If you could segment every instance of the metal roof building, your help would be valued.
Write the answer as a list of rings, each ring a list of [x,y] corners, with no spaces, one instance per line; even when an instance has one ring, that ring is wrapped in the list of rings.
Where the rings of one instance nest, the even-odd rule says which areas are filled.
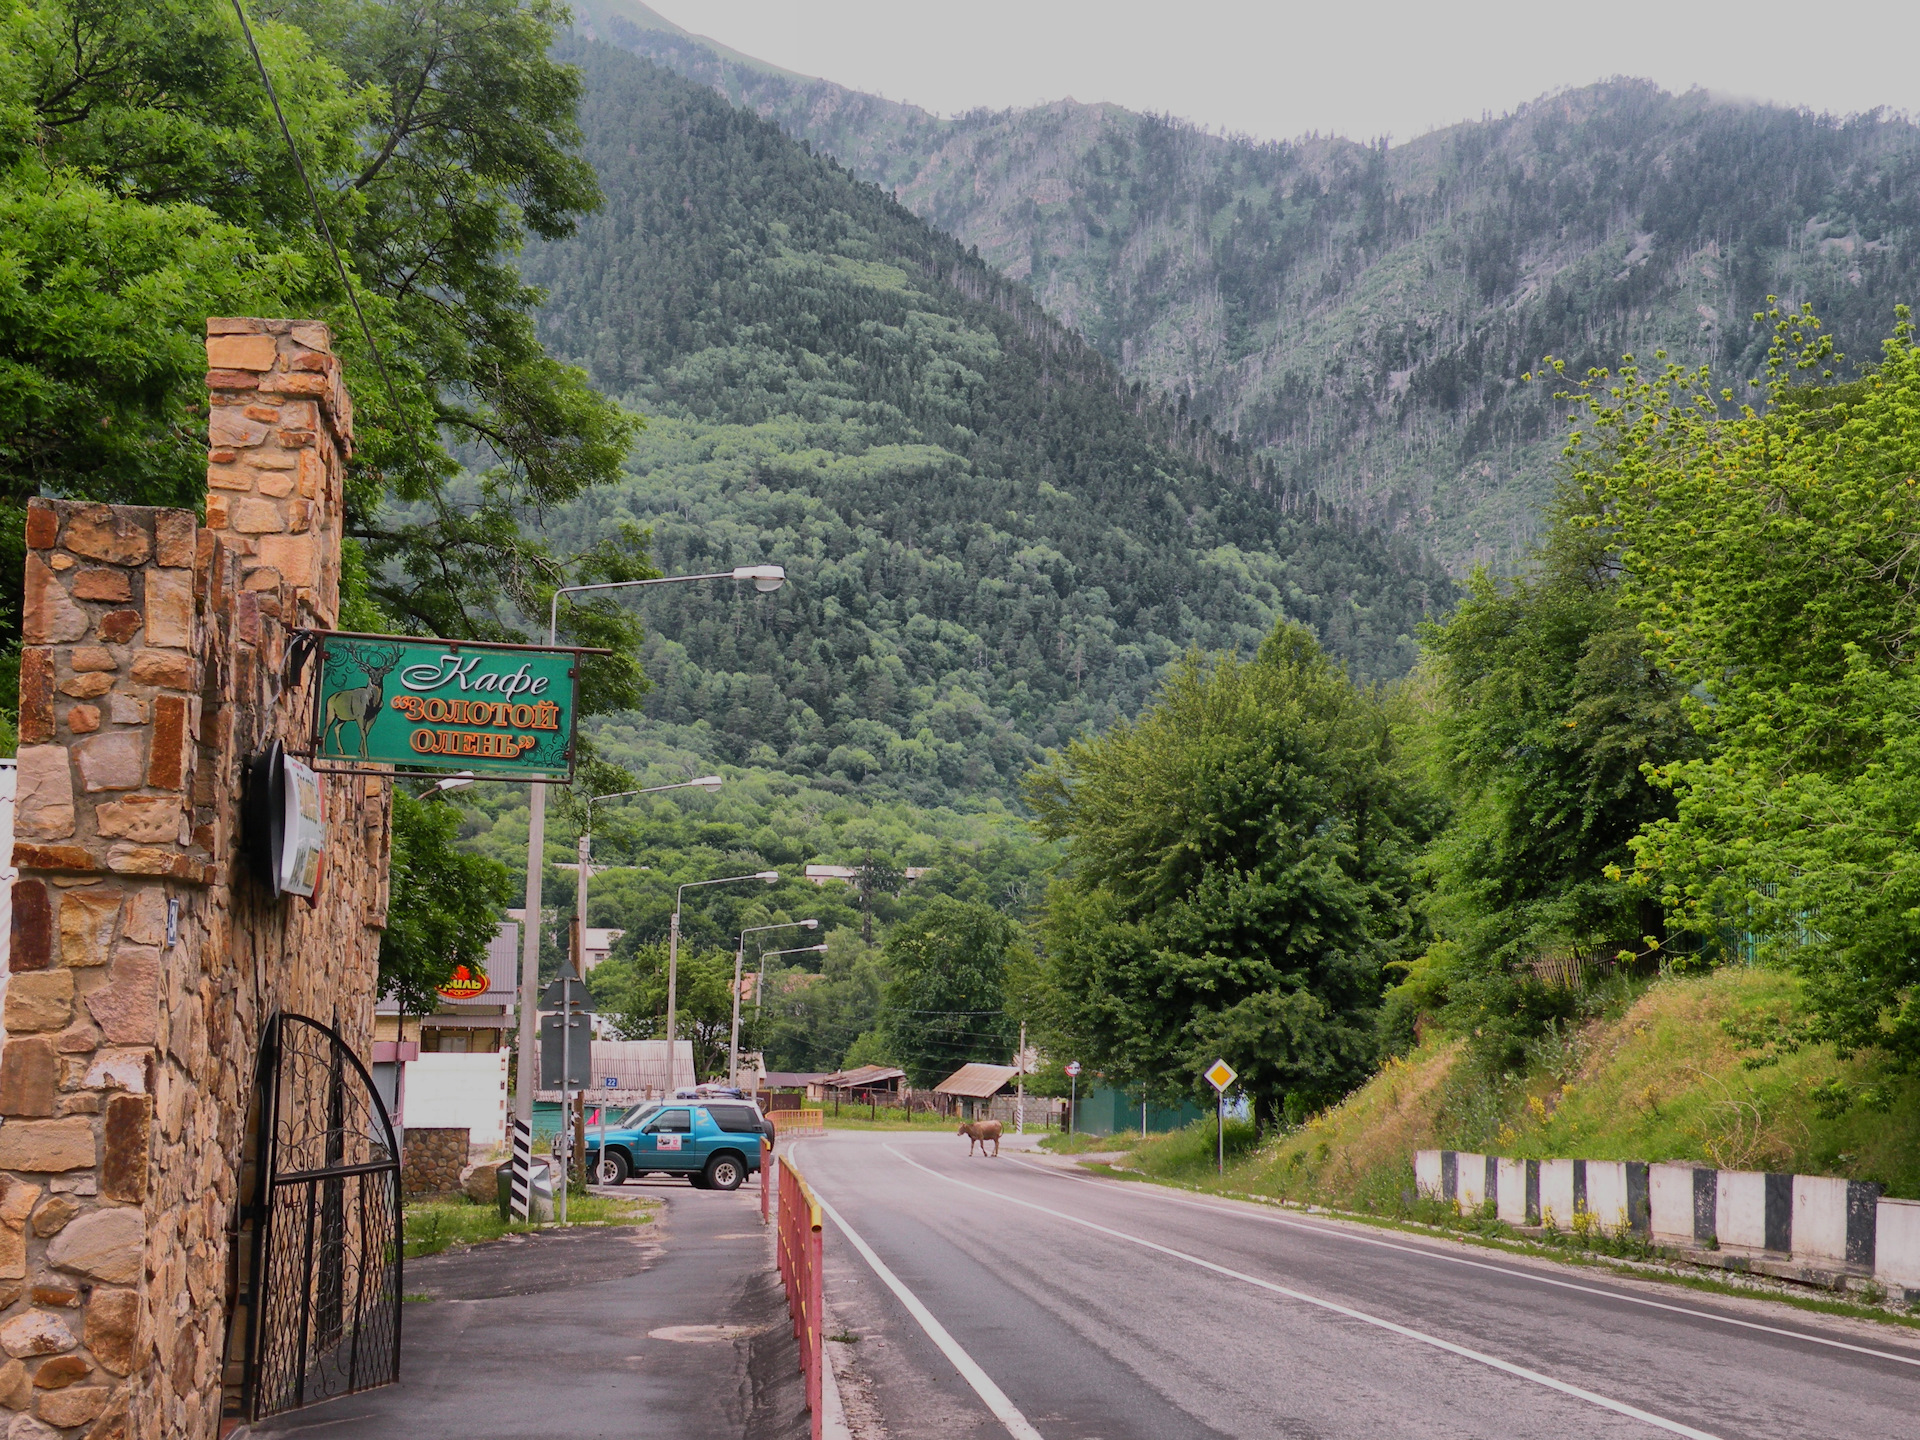
[[[970,1099],[989,1099],[1014,1080],[1019,1071],[1017,1067],[979,1063],[968,1063],[934,1087],[935,1093]]]

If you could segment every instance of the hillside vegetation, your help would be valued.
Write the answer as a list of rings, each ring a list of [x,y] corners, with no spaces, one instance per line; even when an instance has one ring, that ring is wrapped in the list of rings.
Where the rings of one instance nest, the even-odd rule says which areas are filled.
[[[1418,623],[1449,606],[1452,585],[1413,551],[1350,524],[1322,524],[1167,448],[1112,365],[1013,286],[880,192],[708,90],[612,47],[579,39],[556,53],[581,69],[584,146],[607,198],[574,238],[531,248],[525,271],[548,291],[541,336],[649,420],[620,483],[546,517],[546,534],[581,550],[627,527],[650,531],[652,560],[671,574],[776,560],[794,579],[775,597],[677,587],[647,597],[649,716],[662,735],[718,764],[752,765],[929,806],[1004,796],[1044,749],[1138,709],[1169,664],[1190,647],[1251,649],[1283,618],[1305,623],[1359,678],[1393,678],[1413,663]]]
[[[1846,120],[1619,80],[1543,98],[1514,112],[1392,144],[1320,136],[1278,144],[1210,134],[1176,119],[1066,101],[1030,109],[943,117],[749,61],[670,25],[633,0],[586,0],[580,23],[773,119],[957,237],[1099,347],[1128,377],[1172,394],[1276,463],[1282,476],[1419,534],[1452,562],[1516,562],[1530,546],[1552,485],[1558,406],[1516,380],[1549,352],[1581,368],[1659,347],[1728,376],[1757,374],[1767,337],[1750,322],[1770,294],[1815,304],[1846,352],[1866,359],[1900,303],[1920,293],[1920,128],[1876,111]]]
[[[1229,1167],[1224,1188],[1345,1207],[1391,1209],[1412,1186],[1412,1151],[1435,1147],[1524,1158],[1683,1160],[1730,1168],[1845,1176],[1882,1183],[1893,1196],[1920,1198],[1920,1079],[1889,1077],[1882,1059],[1838,1060],[1830,1047],[1814,1047],[1757,1069],[1727,1030],[1797,1009],[1798,983],[1777,971],[1733,967],[1703,976],[1670,977],[1618,996],[1609,1012],[1536,1044],[1524,1073],[1495,1081],[1471,1066],[1461,1040],[1436,1037],[1388,1064],[1369,1082],[1307,1123],[1247,1147]],[[1156,1174],[1211,1184],[1211,1122],[1203,1122],[1207,1147],[1183,1135],[1138,1145],[1132,1163]],[[1886,1112],[1853,1109],[1837,1116],[1821,1095],[1835,1080],[1849,1086],[1890,1084]]]

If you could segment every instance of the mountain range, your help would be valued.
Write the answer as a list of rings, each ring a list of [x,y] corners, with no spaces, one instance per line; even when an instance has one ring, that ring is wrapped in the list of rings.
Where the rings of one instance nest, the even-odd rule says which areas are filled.
[[[1580,369],[1655,350],[1741,378],[1759,370],[1767,337],[1752,318],[1770,295],[1812,304],[1854,362],[1873,360],[1900,304],[1920,295],[1920,128],[1879,111],[1843,119],[1621,79],[1544,97],[1510,114],[1443,128],[1396,146],[1317,136],[1277,143],[1211,133],[1175,118],[1075,102],[946,117],[776,68],[680,29],[633,0],[584,0],[574,8],[581,31],[652,60],[777,124],[958,240],[1136,382],[1271,468],[1281,489],[1325,497],[1361,519],[1409,533],[1457,573],[1480,561],[1505,569],[1524,559],[1555,484],[1564,407],[1521,377],[1550,354]]]
[[[650,746],[926,807],[1004,803],[1041,752],[1138,712],[1170,664],[1189,648],[1253,650],[1281,619],[1307,625],[1359,680],[1390,680],[1414,663],[1419,623],[1451,608],[1453,582],[1413,544],[1297,494],[1159,393],[1125,380],[1096,347],[974,254],[874,186],[706,87],[614,46],[575,34],[559,47],[586,82],[579,123],[606,201],[570,238],[529,247],[522,268],[548,295],[539,317],[542,341],[647,420],[623,481],[541,521],[561,550],[580,549],[629,527],[670,574],[776,561],[794,581],[774,597],[666,586],[641,601],[649,624],[647,729],[635,740],[609,734],[607,754],[645,767]]]

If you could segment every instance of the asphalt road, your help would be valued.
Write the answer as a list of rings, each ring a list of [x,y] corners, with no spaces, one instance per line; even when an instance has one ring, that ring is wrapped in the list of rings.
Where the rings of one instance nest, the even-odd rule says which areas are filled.
[[[1100,1180],[1007,1149],[999,1160],[970,1159],[959,1137],[844,1132],[793,1146],[798,1164],[840,1220],[827,1219],[827,1300],[835,1323],[860,1337],[844,1346],[851,1377],[842,1385],[858,1434],[902,1440],[1235,1437],[1632,1437],[1665,1435],[1913,1440],[1920,1432],[1920,1333],[1529,1261],[1448,1243],[1132,1183]],[[849,1226],[911,1298],[889,1287],[847,1234]],[[915,1308],[950,1340],[942,1350]]]

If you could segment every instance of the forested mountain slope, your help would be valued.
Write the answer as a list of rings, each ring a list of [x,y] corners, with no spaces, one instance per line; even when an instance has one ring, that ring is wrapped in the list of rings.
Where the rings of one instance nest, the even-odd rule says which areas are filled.
[[[633,0],[583,0],[580,23],[746,104],[879,184],[1031,291],[1133,378],[1189,398],[1195,412],[1275,460],[1285,478],[1420,535],[1457,567],[1481,558],[1510,563],[1528,547],[1553,480],[1559,405],[1518,377],[1550,352],[1581,368],[1665,345],[1678,360],[1753,373],[1766,340],[1750,319],[1769,293],[1814,304],[1851,356],[1871,360],[1898,304],[1920,298],[1920,129],[1878,114],[1843,120],[1619,80],[1541,99],[1507,116],[1447,128],[1392,147],[1331,138],[1267,144],[1208,134],[1176,120],[1068,101],[1024,111],[980,112],[950,119],[758,64],[673,28]]]
[[[1451,583],[1407,544],[1284,506],[1281,493],[1193,462],[1160,443],[1174,420],[1132,392],[1105,358],[1009,282],[884,194],[707,89],[614,47],[579,38],[560,47],[587,82],[580,118],[607,204],[571,238],[529,250],[526,278],[548,289],[542,339],[650,418],[624,482],[544,521],[556,544],[580,544],[624,522],[651,529],[654,559],[670,573],[776,560],[795,581],[772,598],[715,587],[672,587],[647,596],[654,733],[714,760],[785,771],[929,805],[1010,793],[1040,749],[1138,710],[1166,664],[1190,646],[1251,650],[1282,616],[1307,623],[1359,678],[1390,678],[1410,666],[1418,622],[1450,604]]]

